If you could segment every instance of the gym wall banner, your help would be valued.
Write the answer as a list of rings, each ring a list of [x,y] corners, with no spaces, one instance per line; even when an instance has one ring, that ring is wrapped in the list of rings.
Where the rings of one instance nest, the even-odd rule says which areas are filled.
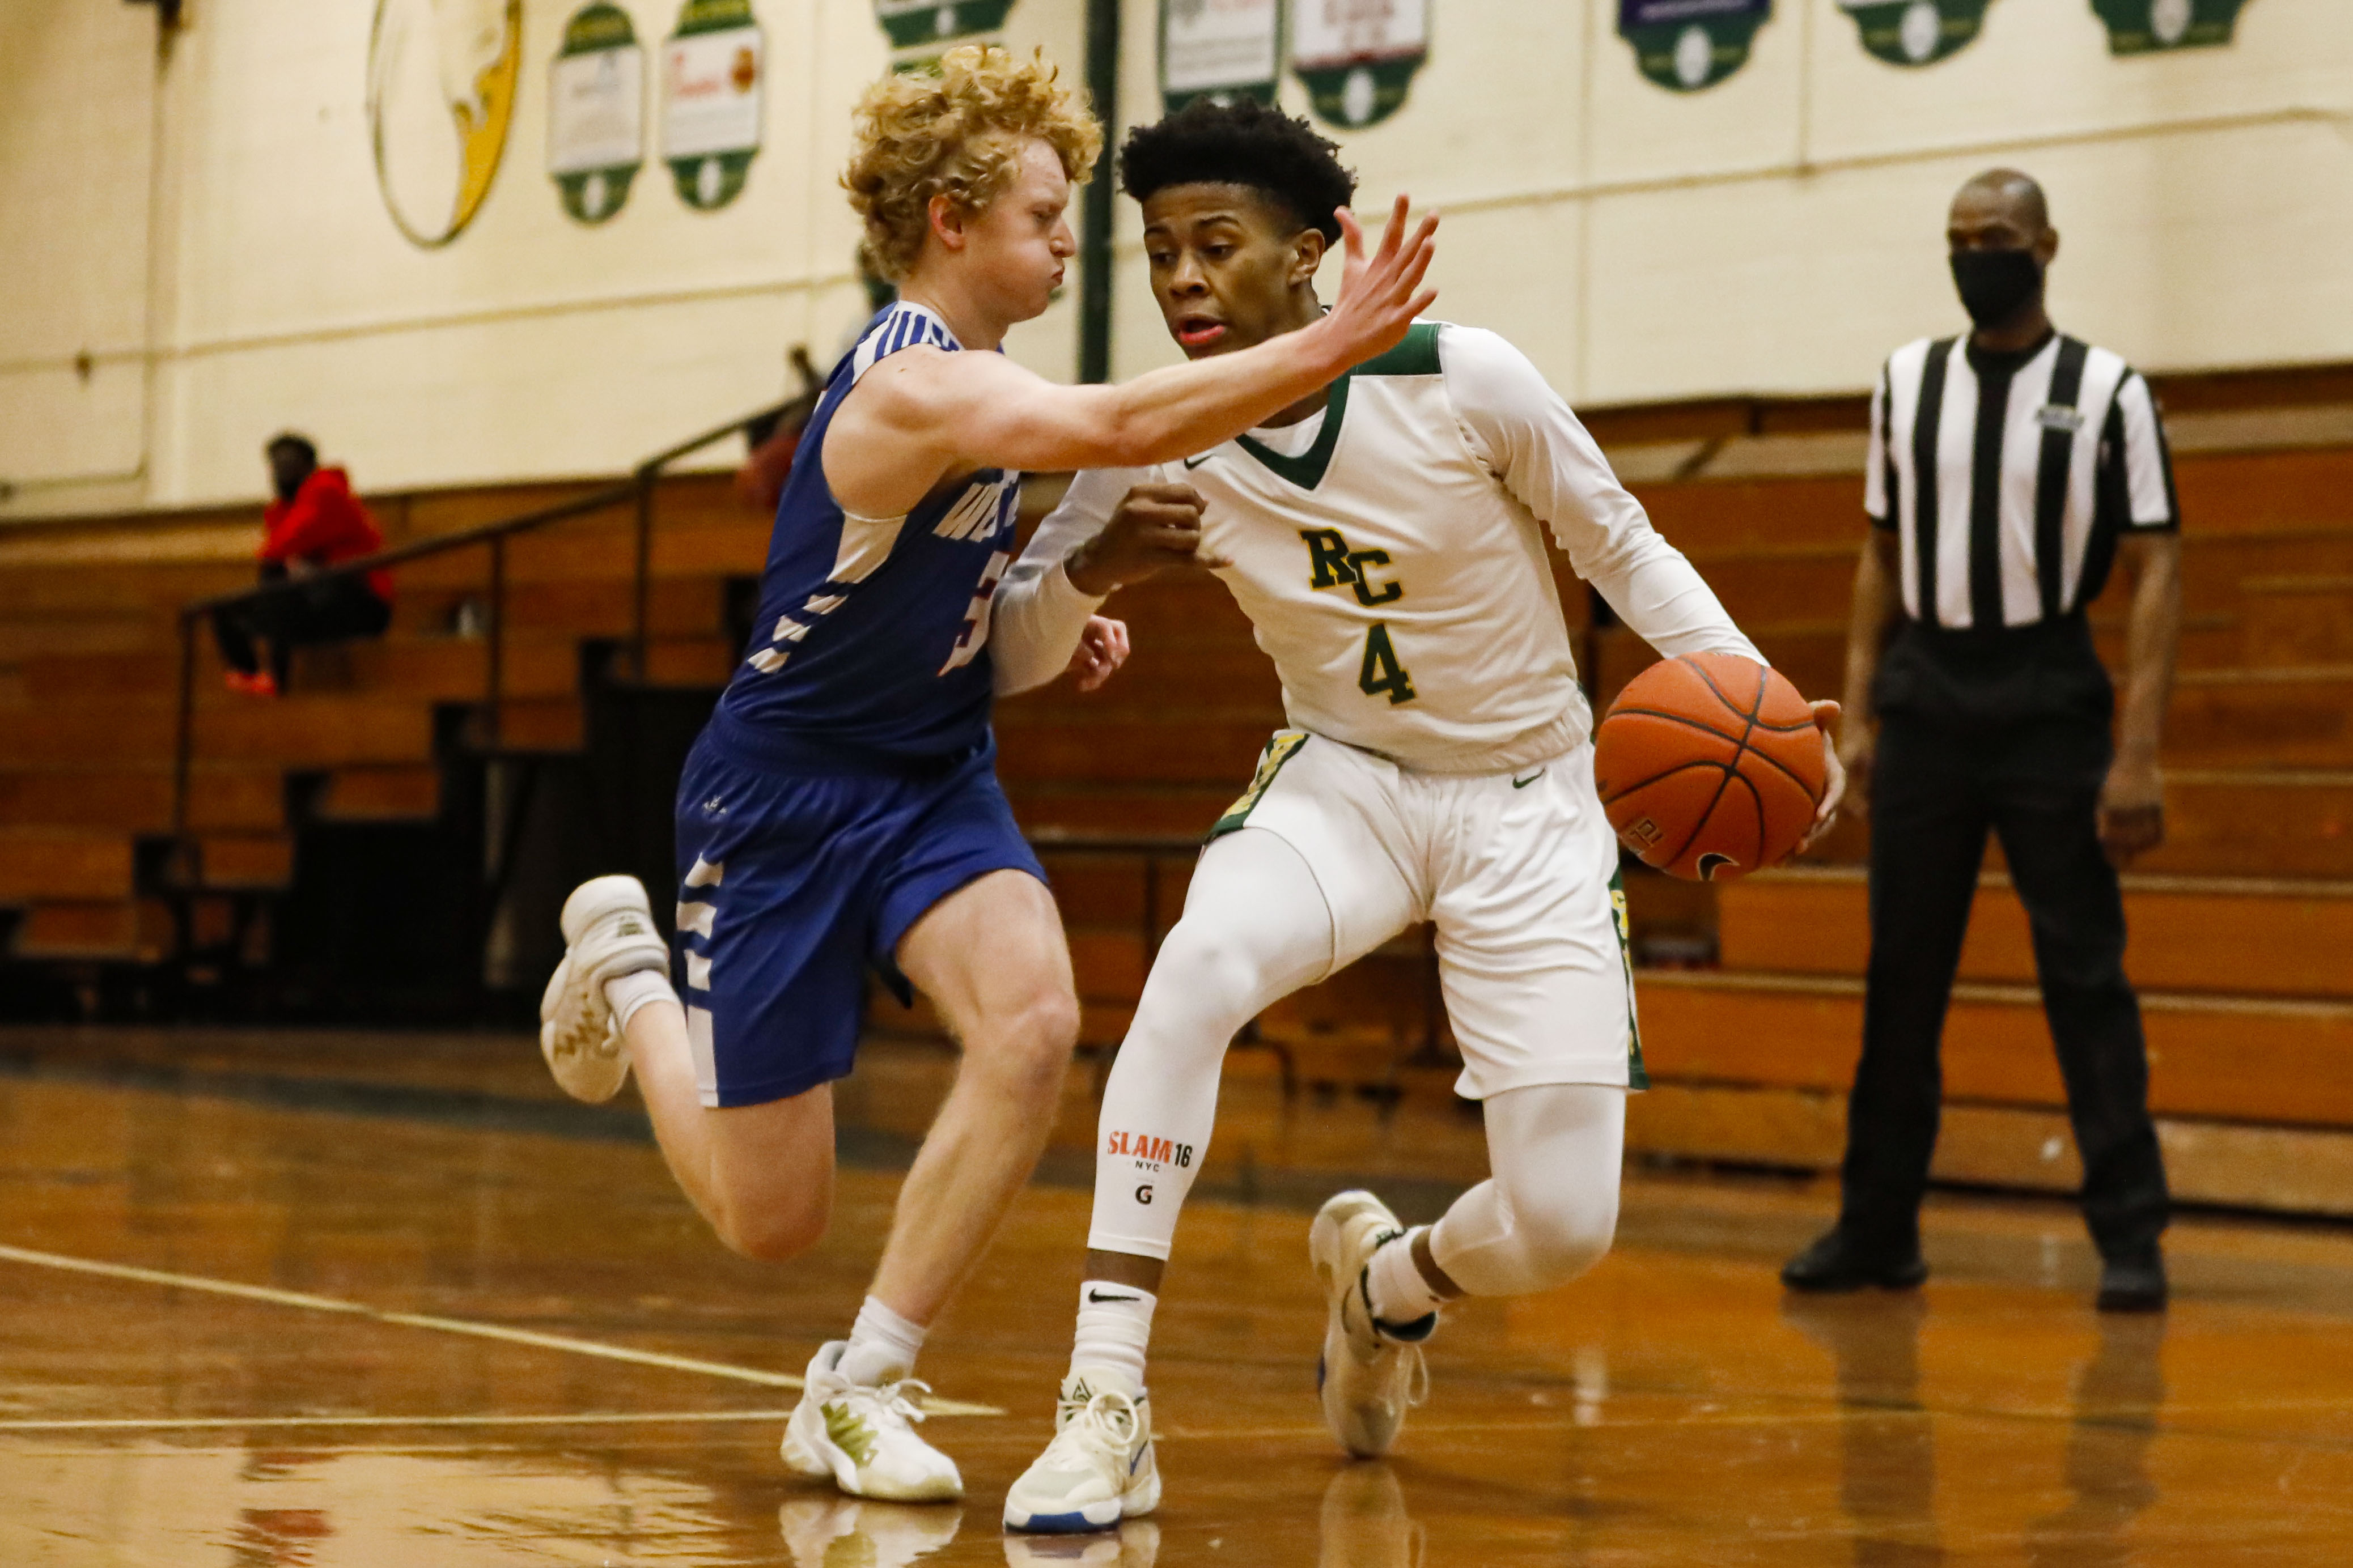
[[[1347,130],[1378,123],[1404,105],[1411,80],[1429,54],[1431,0],[1291,0],[1290,23],[1292,68],[1307,89],[1314,112],[1328,122]]]
[[[2130,56],[2194,47],[2228,46],[2243,0],[2091,0],[2093,8],[2107,28],[2111,55]]]
[[[1633,48],[1641,74],[1660,87],[1677,91],[1699,91],[1726,79],[1747,62],[1755,32],[1771,16],[1771,0],[1620,0],[1619,32]]]
[[[896,72],[923,68],[952,47],[967,42],[998,42],[1014,0],[873,0],[876,17],[892,51],[891,68]]]
[[[605,0],[596,0],[575,13],[565,26],[559,52],[550,67],[548,167],[566,212],[583,224],[599,225],[621,211],[644,157],[645,52],[638,41],[628,14]]]
[[[762,139],[765,77],[764,38],[748,0],[686,0],[676,32],[665,44],[662,71],[661,154],[670,168],[680,197],[697,211],[724,208],[740,194]]]
[[[1864,49],[1874,57],[1899,67],[1922,67],[1937,63],[1968,46],[1979,36],[1989,0],[1839,0],[1840,5],[1854,18]]]
[[[1223,101],[1246,97],[1271,105],[1275,101],[1282,58],[1282,0],[1160,0],[1160,86],[1165,111],[1173,112],[1198,96]]]
[[[370,43],[367,108],[378,186],[392,221],[406,239],[426,249],[447,246],[467,228],[485,201],[501,160],[515,106],[522,31],[522,0],[377,0]]]

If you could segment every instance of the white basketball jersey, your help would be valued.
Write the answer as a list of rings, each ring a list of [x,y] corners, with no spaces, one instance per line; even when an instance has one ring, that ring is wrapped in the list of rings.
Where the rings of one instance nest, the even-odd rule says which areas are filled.
[[[1524,766],[1575,747],[1591,729],[1543,533],[1548,522],[1582,576],[1600,586],[1624,618],[1665,652],[1719,650],[1757,657],[1684,559],[1654,532],[1577,419],[1525,358],[1492,332],[1424,321],[1398,347],[1341,378],[1319,418],[1279,430],[1258,430],[1177,465],[1083,473],[1026,552],[1017,575],[1043,574],[1104,525],[1134,483],[1187,483],[1206,498],[1203,549],[1232,562],[1220,572],[1280,674],[1290,724],[1425,771],[1468,773]]]

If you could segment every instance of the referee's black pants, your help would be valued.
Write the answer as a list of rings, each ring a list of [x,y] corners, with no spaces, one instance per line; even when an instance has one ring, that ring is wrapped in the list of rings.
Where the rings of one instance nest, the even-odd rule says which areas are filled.
[[[1862,1247],[1905,1252],[1917,1248],[1917,1220],[1940,1119],[1940,1039],[1989,829],[2000,835],[2014,885],[2029,914],[2037,971],[2084,1173],[2082,1198],[2088,1227],[2104,1258],[2126,1257],[2154,1246],[2167,1221],[2168,1195],[2158,1143],[2147,1105],[2147,1058],[2137,1000],[2122,969],[2126,933],[2119,883],[2097,840],[2097,797],[2113,752],[2105,723],[2078,719],[2037,720],[1999,726],[1953,725],[1910,713],[1883,716],[1871,785],[1870,942],[1862,1052],[1850,1100],[1841,1227]]]

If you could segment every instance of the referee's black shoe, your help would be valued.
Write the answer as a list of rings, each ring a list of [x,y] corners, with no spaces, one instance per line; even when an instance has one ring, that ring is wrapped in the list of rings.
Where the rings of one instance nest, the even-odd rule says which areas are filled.
[[[1785,1286],[1793,1290],[1820,1293],[1849,1292],[1872,1286],[1888,1289],[1912,1289],[1925,1282],[1928,1269],[1915,1245],[1907,1249],[1873,1248],[1857,1245],[1842,1228],[1833,1227],[1783,1267],[1780,1277]]]
[[[2103,1312],[2156,1312],[2164,1310],[2168,1301],[2168,1281],[2160,1252],[2153,1246],[2147,1249],[2104,1259],[2095,1305]]]

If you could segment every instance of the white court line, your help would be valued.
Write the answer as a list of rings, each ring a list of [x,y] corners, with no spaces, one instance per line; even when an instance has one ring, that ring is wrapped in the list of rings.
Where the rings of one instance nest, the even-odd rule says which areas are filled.
[[[637,1424],[720,1423],[772,1423],[788,1419],[788,1410],[763,1410],[533,1415],[501,1415],[142,1418],[48,1418],[0,1420],[0,1433],[299,1428],[541,1426]]]
[[[735,1381],[797,1390],[805,1384],[799,1376],[489,1323],[424,1314],[391,1311],[340,1299],[89,1259],[0,1245],[0,1260],[232,1297],[299,1309],[350,1316],[383,1323],[501,1341],[565,1352],[691,1373]],[[930,1398],[923,1405],[927,1414],[949,1415],[1002,1415],[997,1407]]]

